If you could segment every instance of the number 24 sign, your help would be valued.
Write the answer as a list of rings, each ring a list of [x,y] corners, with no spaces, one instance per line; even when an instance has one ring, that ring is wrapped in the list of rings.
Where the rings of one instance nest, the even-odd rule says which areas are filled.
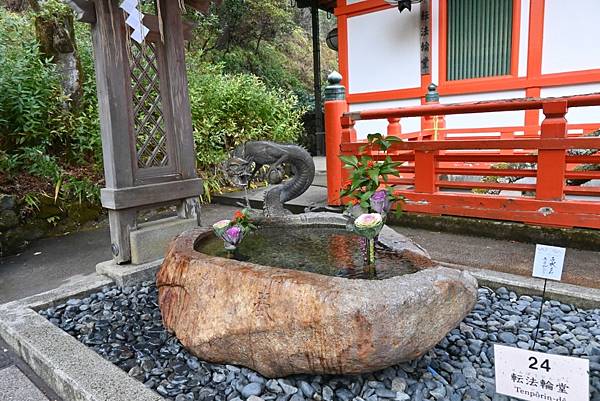
[[[496,383],[496,392],[524,400],[573,401],[589,400],[589,361],[585,359],[540,353],[496,344],[494,348]]]

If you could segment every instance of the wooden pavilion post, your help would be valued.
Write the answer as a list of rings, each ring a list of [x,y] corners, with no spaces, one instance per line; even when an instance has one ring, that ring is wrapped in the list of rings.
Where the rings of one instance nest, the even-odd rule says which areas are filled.
[[[196,165],[185,61],[185,36],[189,31],[184,28],[179,1],[160,1],[161,24],[157,15],[144,15],[143,22],[151,30],[144,43],[138,44],[128,37],[132,33],[125,22],[127,15],[119,6],[119,0],[99,0],[93,1],[78,0],[71,2],[81,20],[92,23],[92,28],[106,187],[101,192],[102,203],[109,213],[113,259],[117,263],[143,263],[162,257],[165,245],[178,233],[198,224],[199,208],[198,196],[202,194],[202,181],[196,176]],[[138,224],[137,217],[139,211],[170,205],[177,205],[178,219],[161,220],[150,225]]]
[[[131,102],[131,89],[125,24],[123,18],[117,18],[123,14],[114,1],[98,1],[96,5],[96,21],[92,29],[99,109],[106,188],[113,189],[133,187],[134,181],[133,168],[135,161],[130,139],[133,135],[133,120]],[[108,209],[111,238],[111,247],[114,259],[118,263],[130,262],[131,254],[129,239],[130,230],[136,227],[136,209],[124,210]]]

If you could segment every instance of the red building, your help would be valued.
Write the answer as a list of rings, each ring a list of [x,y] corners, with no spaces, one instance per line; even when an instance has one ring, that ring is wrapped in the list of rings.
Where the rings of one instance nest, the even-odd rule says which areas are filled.
[[[339,127],[342,154],[356,150],[351,143],[365,138],[368,133],[385,132],[400,136],[410,142],[394,157],[407,159],[402,178],[396,183],[404,185],[408,200],[406,208],[413,211],[522,221],[538,224],[600,228],[600,188],[596,184],[600,176],[593,166],[600,163],[598,138],[582,138],[600,128],[600,96],[571,97],[600,91],[600,53],[595,42],[596,18],[600,13],[600,2],[593,0],[576,0],[568,3],[558,0],[413,0],[411,10],[399,10],[395,1],[371,0],[338,0],[333,11],[338,18],[339,68],[346,91],[345,106],[350,113],[343,116],[329,114],[326,122],[329,150],[338,153],[334,127]],[[436,83],[440,106],[418,107],[427,103],[426,94],[431,83]],[[499,100],[525,98],[562,98],[554,101],[533,100],[508,103]],[[441,105],[483,101],[488,103],[450,108]],[[330,173],[331,188],[337,185],[335,173]],[[420,139],[434,140],[437,145],[418,143]],[[502,176],[507,179],[490,182],[490,176]],[[335,204],[335,188],[329,201]],[[321,2],[324,8],[332,2]]]

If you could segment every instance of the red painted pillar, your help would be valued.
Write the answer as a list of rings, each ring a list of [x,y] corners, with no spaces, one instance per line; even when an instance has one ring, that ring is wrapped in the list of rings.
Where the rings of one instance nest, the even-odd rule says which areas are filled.
[[[422,140],[440,140],[445,139],[445,134],[444,130],[446,126],[444,116],[425,116],[422,121]],[[437,91],[437,86],[433,83],[428,86],[428,92],[426,95],[426,104],[439,104],[439,94]]]
[[[341,83],[342,77],[338,72],[334,72],[328,76],[329,85],[325,88],[325,100],[324,104],[325,124],[326,164],[327,172],[328,205],[340,205],[340,190],[343,184],[343,164],[339,158],[340,152],[340,146],[342,142],[342,115],[348,111],[348,105],[345,99],[345,88]]]
[[[538,154],[537,179],[536,186],[536,198],[542,200],[562,200],[564,197],[564,193],[566,166],[566,149],[539,149]],[[565,117],[567,110],[567,102],[563,100],[546,102],[543,106],[543,111],[545,115],[545,119],[542,123],[541,128],[541,139],[560,138],[566,138],[567,134],[567,121]]]
[[[438,151],[429,151],[415,150],[415,192],[422,193],[435,193],[438,189],[437,183],[438,177],[436,173],[437,165],[437,159]],[[422,122],[422,131],[421,140],[441,140],[445,138],[439,136],[445,126],[444,116],[425,116]],[[428,92],[426,95],[426,104],[439,104],[439,96],[436,85],[432,83],[428,87]]]

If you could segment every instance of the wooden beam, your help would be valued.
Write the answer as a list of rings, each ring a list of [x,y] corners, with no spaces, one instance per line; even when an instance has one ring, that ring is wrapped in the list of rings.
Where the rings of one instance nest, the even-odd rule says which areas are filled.
[[[72,8],[75,13],[76,19],[79,21],[92,24],[96,23],[96,18],[95,7],[93,2],[89,0],[64,0],[65,3]]]
[[[160,34],[159,21],[157,15],[148,14],[144,14],[143,23],[150,31],[149,39],[153,42],[157,42],[160,41]],[[182,25],[184,40],[189,41],[192,39],[192,32],[196,25],[194,22],[183,20],[183,27]]]
[[[433,194],[416,193],[409,190],[399,190],[399,193],[405,197],[407,201],[401,208],[407,212],[481,218],[496,220],[507,220],[547,226],[582,227],[600,229],[600,206],[597,202],[575,201],[549,201],[520,197],[489,196],[473,194],[463,194],[438,192]]]
[[[197,197],[201,195],[203,191],[202,180],[198,178],[193,179],[182,180],[163,183],[153,184],[117,189],[105,188],[101,190],[101,199],[103,207],[112,210],[118,210],[129,209],[148,205],[165,203],[182,199]]]

